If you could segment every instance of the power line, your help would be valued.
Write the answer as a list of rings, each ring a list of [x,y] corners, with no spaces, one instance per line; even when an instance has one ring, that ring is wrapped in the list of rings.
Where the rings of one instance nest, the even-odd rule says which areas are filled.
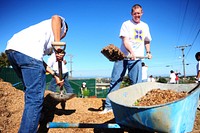
[[[190,32],[187,33],[189,33],[188,36],[187,40],[185,41],[187,42],[192,34],[191,33],[195,31],[197,28],[198,30],[198,26],[200,19],[199,15],[200,7],[199,5],[197,10],[196,13],[196,14],[194,18],[194,21],[191,22],[193,22],[191,28],[190,27]],[[196,21],[196,25],[195,27],[195,23]]]
[[[199,30],[195,37],[189,50],[187,54],[188,55],[191,49],[194,44],[194,43],[196,40],[200,32],[200,28]]]
[[[186,7],[184,14],[182,24],[181,22],[181,26],[180,29],[181,27],[180,32],[178,38],[178,43],[179,41],[182,30],[183,26],[184,21],[185,23],[185,18],[188,6],[188,4],[189,0],[187,0]]]

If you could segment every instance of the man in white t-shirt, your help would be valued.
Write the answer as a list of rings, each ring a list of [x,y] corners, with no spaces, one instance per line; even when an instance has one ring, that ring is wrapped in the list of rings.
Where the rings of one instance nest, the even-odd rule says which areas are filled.
[[[54,15],[49,19],[41,22],[37,24],[31,26],[13,35],[13,37],[7,42],[6,53],[9,61],[15,71],[20,79],[21,79],[24,86],[25,100],[24,110],[19,130],[18,132],[21,133],[21,132],[32,133],[37,132],[38,125],[41,114],[41,111],[43,107],[44,94],[46,86],[46,72],[49,72],[56,80],[56,82],[59,86],[63,86],[64,82],[59,80],[59,77],[56,76],[53,70],[49,67],[47,65],[43,60],[43,56],[50,54],[52,50],[52,42],[60,42],[61,39],[65,37],[68,29],[67,22],[66,24],[65,19],[58,15]],[[56,53],[56,57],[58,61],[62,61],[64,54]],[[59,51],[58,47],[55,49]]]
[[[66,64],[67,64],[66,60],[63,60],[62,63],[62,77],[64,81],[64,84],[65,92],[69,93],[73,93],[73,90],[70,84],[69,83],[68,77],[69,75],[68,70]],[[58,75],[59,75],[58,61],[56,61],[55,53],[52,53],[54,54],[50,54],[52,55],[48,58],[47,65],[53,69],[57,76]],[[49,88],[47,88],[51,91],[56,92],[56,88],[57,86],[55,78],[52,78],[50,82]]]
[[[142,21],[141,20],[142,14],[143,16],[143,11],[141,5],[137,4],[135,4],[132,8],[131,12],[132,18],[131,20],[126,21],[122,24],[119,36],[122,41],[120,50],[127,56],[131,56],[130,60],[127,60],[115,61],[111,77],[110,88],[108,92],[109,93],[118,90],[125,74],[126,74],[126,70],[128,69],[128,74],[131,84],[134,84],[142,82],[142,67],[141,63],[142,63],[141,59],[137,59],[136,56],[144,56],[144,50],[146,50],[147,55],[149,59],[152,58],[150,50],[150,41],[152,40],[149,29],[148,25]],[[101,112],[99,113],[102,114],[107,113],[112,111],[111,102],[110,104],[110,100],[107,96],[105,104],[105,109]]]

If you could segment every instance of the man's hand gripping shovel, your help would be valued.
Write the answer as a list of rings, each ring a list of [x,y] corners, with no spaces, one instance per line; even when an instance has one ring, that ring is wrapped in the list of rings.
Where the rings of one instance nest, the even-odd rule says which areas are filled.
[[[72,93],[65,93],[64,89],[63,91],[63,86],[60,87],[60,92],[56,93],[53,93],[49,95],[54,98],[56,100],[60,102],[65,102],[65,101],[70,99],[76,96],[76,94]],[[66,44],[63,42],[53,42],[52,44],[53,50],[54,50],[56,54],[65,54],[65,52]],[[62,79],[62,62],[63,58],[62,60],[58,60],[59,78],[61,82]]]

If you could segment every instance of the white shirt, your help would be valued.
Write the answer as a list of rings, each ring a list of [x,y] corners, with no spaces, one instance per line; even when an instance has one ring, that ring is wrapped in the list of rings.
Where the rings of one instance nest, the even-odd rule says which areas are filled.
[[[49,54],[50,48],[52,47],[51,44],[54,40],[54,37],[51,24],[52,20],[50,19],[47,20],[45,20],[39,23],[29,27],[13,35],[13,36],[7,43],[7,45],[6,50],[7,50],[11,49],[22,53],[33,58],[43,61],[43,56]],[[61,36],[63,35],[66,29],[64,18],[60,17],[62,19],[62,23]]]
[[[152,76],[152,78],[149,77],[147,81],[150,82],[155,82],[155,80]]]
[[[176,77],[175,73],[171,73],[170,76],[170,83],[176,83],[176,79],[175,81]]]
[[[48,57],[47,65],[52,68],[55,72],[59,74],[58,63],[56,60],[55,52],[54,54],[53,52],[49,58]],[[62,73],[67,73],[68,71],[67,66],[66,68],[66,64],[64,64],[63,60],[62,63]]]
[[[146,80],[148,78],[147,73],[148,67],[147,66],[143,66],[142,69],[142,80]]]
[[[120,31],[120,35],[118,36],[123,37],[121,36],[129,38],[129,43],[131,46],[135,54],[135,56],[144,56],[144,41],[151,41],[152,39],[150,33],[149,28],[147,24],[141,21],[138,24],[136,23],[132,20],[128,20],[123,23],[121,28]],[[122,41],[121,47],[121,51],[127,56],[131,55],[130,54],[126,49]]]

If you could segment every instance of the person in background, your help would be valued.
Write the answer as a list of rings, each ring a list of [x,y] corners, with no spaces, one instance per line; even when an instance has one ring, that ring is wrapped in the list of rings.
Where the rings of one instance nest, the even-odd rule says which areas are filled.
[[[180,73],[175,73],[176,77],[175,80],[177,85],[178,83],[179,85],[179,78],[178,74]]]
[[[170,73],[170,79],[169,83],[171,84],[175,84],[176,82],[175,78],[176,80],[176,76],[173,70],[171,70]]]
[[[195,55],[195,57],[197,61],[196,69],[197,71],[196,77],[198,85],[199,83],[200,85],[200,52],[197,52]],[[199,98],[198,105],[197,109],[200,110],[200,100]],[[199,97],[200,99],[200,96]]]
[[[142,63],[142,82],[147,82],[148,76],[147,77],[148,65],[147,67],[143,61]]]
[[[195,57],[197,61],[196,69],[197,71],[196,78],[198,83],[200,83],[200,52],[197,52],[195,55]]]
[[[86,97],[84,93],[85,92],[87,91],[87,87],[85,82],[83,82],[81,88],[81,96],[82,98]]]
[[[142,6],[138,4],[136,4],[132,7],[131,11],[132,19],[126,21],[122,24],[119,37],[120,37],[122,41],[120,50],[127,56],[131,57],[132,58],[123,60],[119,61],[116,61],[114,64],[111,77],[110,87],[108,93],[108,94],[119,89],[124,76],[126,73],[127,68],[128,70],[128,74],[130,81],[131,84],[136,84],[142,82],[142,63],[141,59],[135,57],[138,56],[144,56],[144,51],[146,50],[147,57],[151,60],[152,56],[150,50],[150,41],[152,40],[149,29],[149,26],[141,20],[141,18],[143,14]],[[105,106],[104,110],[99,114],[104,114],[112,111],[111,103],[109,98],[107,96],[106,99]]]
[[[148,79],[148,82],[155,82],[155,77],[154,79],[153,75],[150,75]]]
[[[44,94],[46,86],[46,72],[50,73],[56,79],[56,83],[60,86],[63,86],[64,82],[63,80],[60,81],[53,70],[43,61],[43,57],[49,54],[52,50],[52,42],[58,42],[65,37],[68,30],[68,26],[63,17],[55,15],[49,19],[41,22],[37,24],[31,26],[17,33],[7,42],[6,53],[9,61],[19,78],[21,79],[24,86],[24,91],[25,95],[24,96],[25,102],[24,109],[19,130],[18,133],[36,133],[38,126],[42,108],[43,108]],[[61,62],[65,54],[56,53],[56,59]],[[56,47],[56,50],[59,50],[59,47]]]
[[[68,70],[66,64],[67,64],[66,60],[63,60],[62,63],[62,77],[64,80],[64,84],[65,92],[69,93],[73,93],[73,90],[70,84],[69,85],[68,75],[69,77]],[[58,62],[57,60],[56,62],[55,53],[53,53],[48,59],[47,63],[49,67],[53,68],[51,69],[57,74],[55,75],[59,75]],[[50,82],[49,88],[47,88],[51,91],[56,92],[56,88],[57,86],[55,78],[52,78]]]

